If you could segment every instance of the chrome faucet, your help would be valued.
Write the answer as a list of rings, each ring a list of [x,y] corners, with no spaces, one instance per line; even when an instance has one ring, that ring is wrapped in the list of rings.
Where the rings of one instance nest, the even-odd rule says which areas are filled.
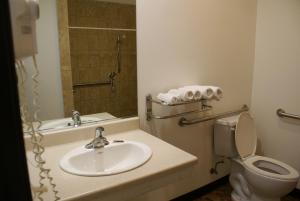
[[[95,136],[93,140],[89,143],[85,145],[85,148],[88,149],[94,149],[103,148],[104,146],[109,144],[108,140],[103,136],[104,128],[102,127],[97,127],[95,132]]]
[[[81,123],[80,113],[77,111],[73,110],[72,113],[73,126],[76,127],[80,126],[82,122]]]

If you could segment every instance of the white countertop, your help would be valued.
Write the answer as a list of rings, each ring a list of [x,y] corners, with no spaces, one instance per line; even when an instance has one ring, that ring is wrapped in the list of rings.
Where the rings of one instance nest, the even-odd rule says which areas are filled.
[[[133,129],[129,125],[130,129],[123,132],[111,133],[106,136],[109,140],[123,139],[141,142],[149,146],[153,152],[151,159],[143,165],[133,170],[127,172],[114,175],[97,177],[90,177],[78,176],[67,173],[60,169],[59,165],[59,161],[65,153],[73,149],[87,143],[92,139],[85,139],[67,142],[63,140],[60,141],[64,143],[55,143],[47,146],[44,156],[47,162],[47,167],[51,167],[51,176],[53,176],[59,192],[59,196],[64,200],[94,200],[97,198],[101,198],[101,200],[125,200],[133,196],[137,196],[141,193],[161,187],[168,177],[175,179],[176,175],[180,176],[180,172],[192,166],[196,163],[197,159],[196,157],[173,146],[137,128]],[[38,181],[38,170],[29,163],[29,169],[31,181],[32,184],[37,185]],[[45,200],[53,200],[53,195],[50,193],[45,193]],[[33,161],[32,152],[28,150],[27,154],[29,161]],[[66,135],[70,137],[72,133],[70,129]],[[73,134],[78,136],[79,130]],[[108,125],[108,131],[110,126],[113,127],[112,125]],[[80,139],[80,137],[75,137],[76,139]],[[79,132],[83,133],[84,129]]]

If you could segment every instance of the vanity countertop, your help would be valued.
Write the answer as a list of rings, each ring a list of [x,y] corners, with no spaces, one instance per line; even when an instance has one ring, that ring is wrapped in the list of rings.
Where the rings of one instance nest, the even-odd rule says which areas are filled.
[[[93,177],[78,176],[67,173],[60,169],[59,162],[63,155],[75,148],[88,143],[91,139],[85,139],[57,144],[48,145],[43,157],[47,160],[46,167],[51,167],[51,176],[53,176],[60,196],[62,200],[110,200],[127,200],[149,191],[153,190],[169,183],[176,179],[180,179],[180,177],[184,177],[184,172],[189,170],[197,161],[196,157],[145,132],[132,125],[129,129],[122,132],[112,133],[106,136],[108,140],[130,140],[144,143],[152,149],[152,156],[148,162],[141,166],[130,171],[114,175],[107,176]],[[37,169],[31,165],[33,159],[31,151],[27,151],[29,171],[32,184],[37,185],[38,179]],[[53,196],[48,188],[49,193],[45,193],[45,200],[53,200]],[[138,125],[137,119],[133,118],[131,124]],[[73,134],[68,132],[68,135]]]

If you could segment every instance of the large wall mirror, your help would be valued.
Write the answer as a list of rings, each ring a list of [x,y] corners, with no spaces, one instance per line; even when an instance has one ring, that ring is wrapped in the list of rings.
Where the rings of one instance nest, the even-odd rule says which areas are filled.
[[[136,52],[136,15],[135,0],[41,0],[40,5],[40,18],[37,22],[37,36],[38,48],[37,61],[40,73],[39,78],[40,110],[39,114],[40,118],[47,126],[42,125],[41,130],[62,128],[74,125],[72,119],[75,110],[79,112],[83,123],[135,116],[137,115],[137,75]],[[32,80],[28,79],[26,83],[26,89],[27,97],[32,97],[33,92],[32,85]],[[26,59],[25,64],[28,72],[33,71],[33,63]],[[31,112],[35,109],[32,104],[28,106]],[[32,103],[32,99],[27,102]]]

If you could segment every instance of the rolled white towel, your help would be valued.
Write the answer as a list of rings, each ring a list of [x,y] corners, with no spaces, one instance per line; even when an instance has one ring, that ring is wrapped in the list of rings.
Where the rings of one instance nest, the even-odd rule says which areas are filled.
[[[200,100],[202,98],[202,94],[198,87],[199,86],[193,85],[189,86],[182,87],[190,90],[191,90],[193,94],[193,99],[196,100]]]
[[[177,93],[178,96],[181,101],[189,101],[193,100],[194,96],[193,91],[191,89],[185,88],[179,88],[176,93]],[[171,90],[170,89],[169,93],[175,93],[175,91]]]
[[[157,96],[158,99],[163,102],[167,104],[173,104],[178,102],[178,99],[175,94],[167,93],[159,93]]]
[[[210,87],[213,91],[213,95],[214,93],[213,98],[215,98],[216,100],[220,100],[223,96],[223,91],[220,87],[214,86],[210,86]]]
[[[209,86],[205,86],[199,85],[197,86],[200,91],[202,95],[203,100],[204,99],[208,99],[206,100],[211,99],[212,99],[214,95],[212,88]]]
[[[175,96],[179,99],[180,99],[180,93],[178,89],[170,89],[168,92],[169,94],[173,94]]]

